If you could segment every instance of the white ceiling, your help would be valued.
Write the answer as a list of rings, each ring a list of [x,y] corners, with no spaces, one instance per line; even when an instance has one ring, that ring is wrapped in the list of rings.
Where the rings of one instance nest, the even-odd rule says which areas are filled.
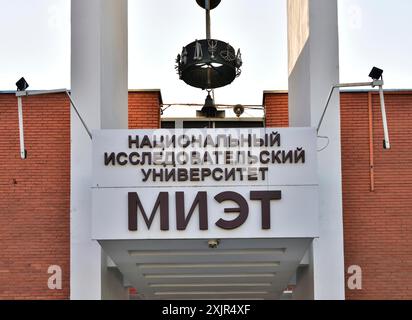
[[[172,300],[185,299],[279,299],[289,282],[293,277],[312,239],[222,239],[217,249],[210,249],[206,240],[126,240],[100,241],[101,246],[123,274],[124,280],[136,289],[140,298],[153,300],[162,299]]]

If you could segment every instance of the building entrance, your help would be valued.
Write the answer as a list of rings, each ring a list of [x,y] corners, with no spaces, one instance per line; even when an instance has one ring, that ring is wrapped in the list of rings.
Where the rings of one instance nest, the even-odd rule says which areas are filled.
[[[311,243],[311,239],[231,239],[211,240],[196,239],[192,240],[148,240],[100,241],[102,248],[112,259],[114,263],[111,267],[116,268],[122,273],[125,285],[132,287],[136,290],[136,299],[164,300],[221,299],[273,300],[288,298],[289,290],[293,288],[296,271],[300,267],[304,267],[306,263],[304,257],[307,250]]]

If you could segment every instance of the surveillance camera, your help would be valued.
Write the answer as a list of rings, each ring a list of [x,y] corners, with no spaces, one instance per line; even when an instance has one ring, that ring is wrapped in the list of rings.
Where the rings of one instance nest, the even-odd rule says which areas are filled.
[[[220,244],[220,240],[209,240],[208,243],[208,245],[210,249],[214,249],[218,248],[219,244]]]

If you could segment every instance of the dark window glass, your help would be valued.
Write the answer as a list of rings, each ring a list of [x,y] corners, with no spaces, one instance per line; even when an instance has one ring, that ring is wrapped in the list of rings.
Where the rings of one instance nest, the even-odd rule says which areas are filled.
[[[184,121],[183,125],[184,127],[184,129],[194,129],[211,128],[213,127],[213,122],[205,121]]]
[[[209,121],[184,121],[183,123],[184,129],[196,129],[209,128],[213,128],[214,123],[215,128],[219,129],[226,128],[263,128],[264,126],[263,121],[215,121],[217,122]],[[161,127],[165,129],[175,129],[175,121],[162,121]]]
[[[221,122],[216,122],[215,125],[216,128],[263,128],[263,122],[261,121],[223,121]]]
[[[161,124],[161,128],[164,129],[174,129],[175,127],[175,122],[173,121],[162,121]]]

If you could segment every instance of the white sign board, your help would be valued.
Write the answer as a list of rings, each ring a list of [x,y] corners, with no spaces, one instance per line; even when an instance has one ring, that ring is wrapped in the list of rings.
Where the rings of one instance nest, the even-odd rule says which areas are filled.
[[[265,129],[220,129],[162,130],[102,130],[93,132],[93,213],[92,233],[95,240],[136,239],[284,238],[313,238],[318,236],[318,215],[316,130],[311,128]]]

